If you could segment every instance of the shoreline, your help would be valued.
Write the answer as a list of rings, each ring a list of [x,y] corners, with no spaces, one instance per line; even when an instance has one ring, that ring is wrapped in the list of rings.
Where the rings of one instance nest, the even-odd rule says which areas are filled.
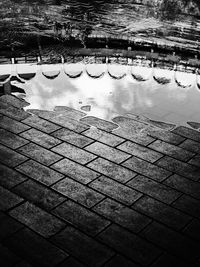
[[[122,39],[110,37],[98,36],[100,37],[89,37],[86,41],[86,48],[81,44],[80,40],[70,39],[72,40],[66,40],[62,42],[53,38],[49,38],[45,37],[41,38],[41,45],[37,46],[36,42],[32,42],[33,46],[30,48],[29,44],[21,48],[17,48],[12,51],[4,49],[0,51],[0,64],[10,63],[11,58],[21,59],[22,57],[31,58],[40,56],[42,58],[49,57],[48,63],[57,63],[61,61],[60,56],[66,58],[70,56],[75,57],[85,56],[98,57],[116,57],[135,58],[140,57],[155,61],[160,61],[167,62],[170,64],[182,64],[186,66],[190,66],[196,68],[200,68],[200,62],[199,57],[200,53],[198,46],[191,48],[186,46],[182,46],[168,45],[135,38],[135,40],[128,39],[128,37]]]

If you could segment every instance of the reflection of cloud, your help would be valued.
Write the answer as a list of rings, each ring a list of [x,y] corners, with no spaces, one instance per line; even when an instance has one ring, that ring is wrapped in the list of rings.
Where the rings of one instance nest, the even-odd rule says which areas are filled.
[[[175,90],[170,92],[169,97],[175,100],[183,102],[181,101],[184,101],[187,97],[187,92],[180,90],[182,89],[177,89]]]
[[[97,80],[92,78],[88,77],[88,75],[84,73],[80,78],[72,81],[73,85],[77,87],[78,89],[78,93],[76,96],[75,101],[80,100],[85,104],[91,104],[92,106],[91,112],[90,115],[95,113],[102,118],[107,118],[107,114],[108,110],[112,110],[113,108],[113,104],[111,100],[110,102],[110,91],[114,91],[114,86],[113,81],[108,77],[110,76],[106,75],[102,78]]]
[[[124,111],[127,112],[134,108],[144,108],[149,107],[153,105],[153,102],[151,98],[148,94],[148,90],[149,86],[147,88],[147,83],[139,84],[137,82],[133,82],[128,76],[126,80],[126,77],[123,81],[123,87],[121,88],[118,86],[117,92],[115,92],[119,94],[118,97],[121,101],[121,106]]]

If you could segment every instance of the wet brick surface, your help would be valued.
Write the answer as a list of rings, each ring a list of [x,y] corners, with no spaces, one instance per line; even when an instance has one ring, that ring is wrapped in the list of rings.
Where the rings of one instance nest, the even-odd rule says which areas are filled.
[[[27,104],[15,98],[7,96],[1,101],[0,114],[0,217],[0,265],[4,267],[32,267],[37,266],[68,267],[132,267],[199,266],[200,234],[200,133],[193,129],[181,126],[171,130],[158,129],[162,124],[155,122],[156,127],[129,117],[120,116],[109,122],[92,117],[84,117],[85,113],[65,107],[56,107],[54,112],[33,110],[26,112],[21,108]]]

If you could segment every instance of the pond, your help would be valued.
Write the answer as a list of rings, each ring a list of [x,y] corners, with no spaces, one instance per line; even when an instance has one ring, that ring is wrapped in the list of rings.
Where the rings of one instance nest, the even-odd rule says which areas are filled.
[[[65,45],[75,44],[80,46],[84,45],[91,46],[95,46],[94,42],[90,42],[91,38],[101,36],[105,38],[114,37],[122,39],[126,38],[133,41],[165,44],[172,47],[176,46],[189,49],[198,53],[199,49],[200,13],[200,4],[199,0],[125,0],[57,0],[17,0],[0,0],[0,23],[1,51],[10,49],[21,53],[26,48],[28,52],[40,43],[40,48],[47,45],[49,47],[56,42],[61,43],[66,42]]]
[[[29,108],[53,110],[55,106],[67,106],[84,111],[89,115],[93,115],[110,121],[115,116],[129,113],[142,115],[154,119],[184,125],[189,121],[200,121],[200,81],[199,74],[200,62],[199,58],[200,24],[200,2],[196,0],[115,0],[110,1],[102,0],[87,1],[83,0],[29,0],[18,1],[10,0],[0,0],[0,31],[0,66],[11,68],[14,76],[19,78],[11,80],[11,85],[22,88],[26,93],[25,98],[30,104]],[[79,58],[80,54],[89,57],[98,56],[106,60],[90,60],[84,62]],[[20,61],[22,57],[31,58],[39,58],[37,63],[33,60],[31,64],[27,61]],[[24,74],[34,74],[29,81],[22,82]],[[123,55],[126,63],[119,63],[118,57]],[[149,62],[141,65],[140,60]],[[113,54],[116,58],[107,60]],[[163,61],[167,66],[162,67]],[[23,76],[18,77],[19,73]],[[73,56],[73,60],[69,59]]]

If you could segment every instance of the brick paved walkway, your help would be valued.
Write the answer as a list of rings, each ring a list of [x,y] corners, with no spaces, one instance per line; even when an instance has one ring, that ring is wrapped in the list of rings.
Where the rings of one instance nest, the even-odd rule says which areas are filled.
[[[84,113],[64,107],[58,107],[53,112],[32,110],[27,113],[22,109],[27,103],[12,96],[2,96],[0,100],[0,239],[0,266],[14,266],[18,267],[39,266],[82,267],[80,266],[98,267],[102,266],[109,267],[150,266],[154,267],[185,266],[200,266],[200,135],[198,123],[192,124],[197,130],[180,126],[174,129],[172,125],[152,122],[136,116],[117,117],[111,123],[92,117],[85,117]]]

